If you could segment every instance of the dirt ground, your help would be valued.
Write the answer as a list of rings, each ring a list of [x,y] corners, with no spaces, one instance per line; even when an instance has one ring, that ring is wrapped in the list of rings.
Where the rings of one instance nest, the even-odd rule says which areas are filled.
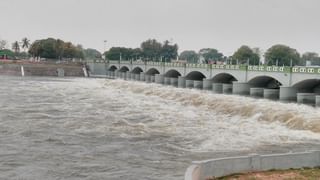
[[[320,168],[305,168],[307,169],[302,169],[282,170],[275,170],[263,172],[252,172],[240,174],[236,174],[228,176],[218,178],[210,177],[212,178],[207,178],[207,180],[320,180]]]

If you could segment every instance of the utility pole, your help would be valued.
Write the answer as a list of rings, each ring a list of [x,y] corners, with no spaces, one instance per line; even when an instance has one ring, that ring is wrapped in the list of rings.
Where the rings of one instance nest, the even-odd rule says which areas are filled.
[[[107,40],[102,41],[104,42],[104,50],[103,55],[104,53],[104,58],[106,61],[106,53],[105,55],[106,50],[106,46]]]

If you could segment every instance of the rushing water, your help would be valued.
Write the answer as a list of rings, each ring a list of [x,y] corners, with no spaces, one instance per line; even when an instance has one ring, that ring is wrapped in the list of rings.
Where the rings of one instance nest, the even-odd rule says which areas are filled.
[[[236,96],[218,95],[203,91],[176,88],[130,81],[97,79],[71,78],[59,78],[11,77],[1,76],[0,85],[0,179],[21,179],[25,180],[42,179],[145,179],[183,179],[184,172],[192,160],[199,160],[230,155],[240,155],[252,153],[267,153],[320,149],[320,110],[309,106],[282,103]]]

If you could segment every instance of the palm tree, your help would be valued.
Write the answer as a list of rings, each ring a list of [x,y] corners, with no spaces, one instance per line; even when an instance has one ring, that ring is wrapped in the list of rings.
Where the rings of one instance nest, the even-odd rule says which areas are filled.
[[[27,48],[28,49],[30,45],[30,39],[29,41],[26,37],[22,39],[22,47],[24,50],[25,52]]]
[[[20,51],[20,46],[18,41],[16,41],[12,44],[12,48],[16,54],[17,53]]]

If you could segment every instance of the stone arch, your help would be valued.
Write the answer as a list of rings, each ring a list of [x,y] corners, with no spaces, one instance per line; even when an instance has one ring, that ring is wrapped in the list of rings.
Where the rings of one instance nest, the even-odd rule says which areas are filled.
[[[117,67],[113,65],[107,70],[112,71],[118,70],[117,69]]]
[[[250,84],[254,86],[255,87],[263,87],[271,89],[279,89],[283,84],[276,79],[276,78],[269,76],[257,76],[252,78],[247,82]]]
[[[216,75],[212,78],[212,82],[215,83],[223,83],[230,84],[234,81],[238,81],[234,76],[228,73],[220,73]]]
[[[177,77],[181,76],[181,72],[180,74],[177,70],[174,69],[172,69],[170,70],[165,73],[165,77],[179,78]]]
[[[316,93],[320,94],[320,79],[308,79],[300,81],[296,83],[292,86],[292,87],[296,88],[298,91],[299,92],[312,93]]]
[[[135,67],[131,72],[131,73],[135,74],[139,74],[144,71],[139,67]]]
[[[121,72],[125,72],[129,71],[129,68],[127,66],[123,66],[118,70]]]
[[[186,75],[186,79],[188,80],[192,80],[201,81],[207,77],[202,73],[198,71],[193,71],[191,72]]]
[[[160,72],[155,68],[150,68],[146,73],[147,75],[151,75],[160,74]]]

